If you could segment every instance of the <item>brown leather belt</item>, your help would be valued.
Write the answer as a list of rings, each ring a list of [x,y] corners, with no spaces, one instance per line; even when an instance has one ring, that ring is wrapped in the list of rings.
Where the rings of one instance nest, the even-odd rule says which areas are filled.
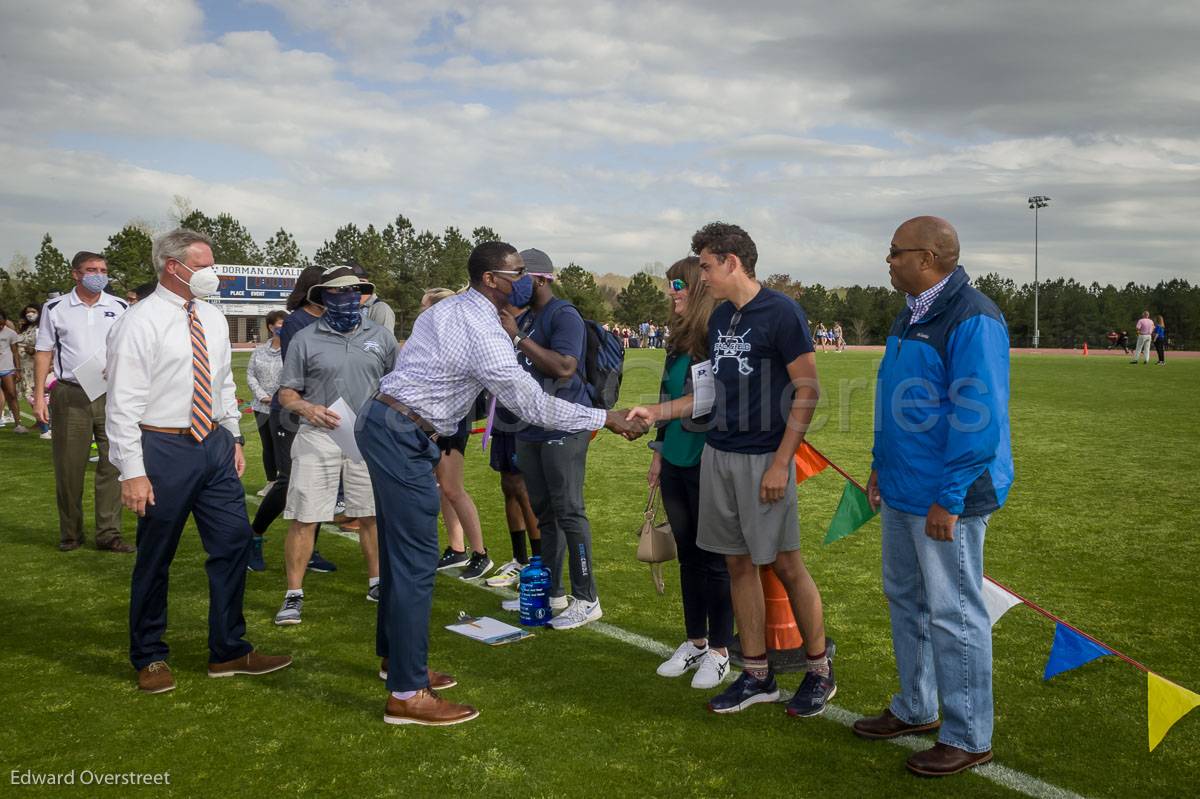
[[[373,397],[373,399],[386,405],[412,421],[434,442],[439,441],[440,435],[435,428],[409,407],[395,398],[383,392],[377,392]]]
[[[182,428],[162,427],[144,424],[139,424],[140,428],[145,431],[155,432],[167,434],[184,436],[185,435],[190,436],[191,432],[190,428]]]

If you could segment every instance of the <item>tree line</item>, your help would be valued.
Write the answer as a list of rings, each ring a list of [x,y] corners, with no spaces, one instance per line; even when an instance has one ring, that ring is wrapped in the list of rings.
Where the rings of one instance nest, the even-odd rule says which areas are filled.
[[[478,243],[502,238],[492,227],[477,227],[467,234],[452,225],[439,232],[418,229],[402,214],[383,227],[346,223],[319,247],[311,261],[301,251],[293,234],[282,228],[259,245],[242,223],[226,212],[211,216],[183,204],[172,221],[211,236],[216,263],[304,267],[312,263],[329,266],[356,261],[367,270],[381,297],[395,309],[399,336],[407,335],[417,314],[422,293],[429,287],[459,288],[467,283],[467,256]],[[1165,317],[1170,347],[1192,349],[1200,345],[1200,286],[1178,278],[1152,286],[1130,283],[1121,288],[1060,278],[1040,283],[1038,300],[1041,347],[1102,346],[1109,330],[1133,332],[1134,323],[1144,310]],[[862,286],[827,288],[818,283],[805,284],[781,273],[766,277],[763,284],[793,297],[803,306],[812,325],[840,323],[850,344],[881,344],[893,321],[904,305],[904,296],[890,287]],[[594,274],[579,264],[561,266],[554,285],[557,293],[575,304],[586,318],[633,327],[644,321],[667,323],[669,311],[663,280],[642,270],[618,291],[598,285]],[[33,263],[17,254],[8,270],[0,270],[0,307],[14,315],[25,304],[40,305],[52,291],[66,292],[72,285],[68,260],[46,232]],[[150,251],[154,232],[146,223],[132,222],[109,237],[101,253],[107,258],[114,290],[127,291],[156,277]],[[1013,346],[1032,346],[1034,287],[991,273],[975,278],[973,284],[996,302],[1008,322]]]

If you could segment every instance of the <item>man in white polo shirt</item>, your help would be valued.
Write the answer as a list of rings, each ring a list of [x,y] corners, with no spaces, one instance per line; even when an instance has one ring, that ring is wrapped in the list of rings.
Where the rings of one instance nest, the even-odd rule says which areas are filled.
[[[99,456],[95,478],[95,541],[98,549],[127,553],[135,548],[120,537],[121,493],[117,472],[108,459],[108,438],[105,431],[106,399],[104,393],[92,400],[80,385],[74,371],[86,362],[105,364],[107,334],[128,307],[125,302],[104,291],[109,281],[106,260],[98,254],[81,250],[72,260],[72,275],[77,285],[69,294],[48,301],[43,307],[35,347],[35,415],[40,422],[49,423],[51,416],[56,430],[52,445],[60,529],[60,551],[77,550],[85,541],[82,502],[84,480],[89,461],[91,441],[95,438]],[[57,380],[47,404],[44,389],[52,369]]]

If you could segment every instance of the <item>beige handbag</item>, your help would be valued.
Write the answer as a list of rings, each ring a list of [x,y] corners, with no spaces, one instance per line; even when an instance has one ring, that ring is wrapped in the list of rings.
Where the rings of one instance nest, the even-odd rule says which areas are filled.
[[[675,540],[669,522],[654,523],[657,513],[658,486],[651,487],[644,515],[644,519],[639,535],[637,554],[637,560],[650,564],[652,580],[658,593],[663,595],[665,587],[662,575],[662,563],[676,559],[677,553]]]

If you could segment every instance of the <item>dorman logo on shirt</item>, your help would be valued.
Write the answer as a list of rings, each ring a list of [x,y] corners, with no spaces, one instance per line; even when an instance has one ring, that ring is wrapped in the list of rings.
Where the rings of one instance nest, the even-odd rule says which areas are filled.
[[[713,371],[714,375],[719,373],[721,361],[727,358],[732,358],[737,362],[739,374],[750,375],[754,370],[745,354],[753,347],[745,341],[750,329],[739,335],[728,333],[718,333],[718,341],[714,344]]]
[[[107,318],[112,318],[116,316],[115,312],[113,311],[105,311],[103,315]]]
[[[363,343],[362,348],[367,352],[371,352],[382,353],[382,346],[375,340],[369,340]]]

